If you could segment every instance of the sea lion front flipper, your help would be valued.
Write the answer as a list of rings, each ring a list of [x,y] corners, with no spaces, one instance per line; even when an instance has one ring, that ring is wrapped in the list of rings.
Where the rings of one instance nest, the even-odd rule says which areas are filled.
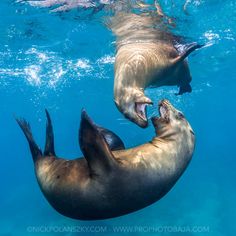
[[[175,45],[176,50],[181,54],[171,61],[174,63],[172,64],[176,64],[183,61],[187,56],[195,50],[200,48],[204,46],[199,44],[195,42],[193,43],[182,45]]]
[[[32,156],[34,162],[40,157],[42,157],[42,152],[40,148],[38,146],[34,140],[31,130],[30,124],[24,119],[15,118],[18,124],[22,130],[28,142]]]
[[[192,92],[192,88],[190,84],[183,84],[185,85],[180,85],[179,88],[179,93],[175,94],[177,95],[181,95],[185,93],[191,93]]]
[[[79,141],[80,147],[88,163],[89,169],[90,167],[91,174],[97,174],[101,173],[108,172],[116,166],[117,164],[107,142],[102,133],[96,125],[94,124],[85,111],[82,111],[80,128],[79,133]]]
[[[46,130],[46,139],[44,153],[45,156],[57,156],[55,155],[54,140],[54,136],[52,124],[50,116],[46,108],[45,110],[47,119]]]
[[[113,151],[121,150],[125,149],[124,143],[123,142],[118,135],[117,135],[113,132],[109,130],[102,127],[97,127],[102,133],[102,134],[104,137],[112,152]]]

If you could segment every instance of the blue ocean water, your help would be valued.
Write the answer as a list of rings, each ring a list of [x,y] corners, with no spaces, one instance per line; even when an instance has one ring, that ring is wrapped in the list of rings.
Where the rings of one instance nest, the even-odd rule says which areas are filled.
[[[205,1],[197,0],[189,1],[187,16],[182,10],[183,1],[179,0],[175,2],[175,6],[171,5],[172,1],[162,1],[163,9],[178,22],[180,33],[193,41],[204,43],[206,46],[189,57],[189,63],[193,79],[192,83],[193,93],[175,97],[176,87],[149,89],[146,93],[156,102],[163,98],[167,98],[186,115],[196,134],[197,142],[193,159],[187,170],[175,186],[163,199],[149,207],[134,213],[110,220],[86,222],[73,220],[60,215],[50,207],[40,191],[34,174],[31,156],[25,139],[15,121],[14,116],[24,117],[30,121],[36,141],[42,148],[45,140],[45,108],[49,109],[53,121],[57,154],[72,159],[82,155],[78,143],[78,133],[81,109],[85,108],[95,122],[117,133],[122,139],[127,147],[135,146],[150,140],[155,133],[151,125],[144,130],[125,119],[115,106],[113,100],[113,90],[115,43],[115,38],[102,22],[102,12],[92,17],[80,12],[54,14],[45,9],[35,8],[8,0],[1,0],[0,5],[0,124],[1,163],[0,168],[1,183],[0,206],[0,235],[8,236],[23,235],[88,235],[101,234],[114,235],[131,233],[135,235],[195,235],[232,236],[236,235],[236,207],[235,202],[236,196],[235,181],[236,177],[235,166],[235,130],[236,114],[235,110],[236,88],[236,73],[235,69],[236,45],[236,2],[232,0],[221,1],[217,0]]]

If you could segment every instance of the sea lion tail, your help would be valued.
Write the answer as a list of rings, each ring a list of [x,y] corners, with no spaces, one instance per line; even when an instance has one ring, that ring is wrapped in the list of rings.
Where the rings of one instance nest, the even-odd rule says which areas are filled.
[[[54,141],[54,137],[53,128],[50,116],[48,111],[47,110],[46,108],[45,110],[47,119],[46,130],[46,139],[44,153],[45,156],[56,156],[55,154]]]
[[[31,130],[30,124],[24,119],[20,118],[16,118],[16,120],[18,124],[22,130],[29,144],[30,149],[34,162],[40,157],[42,156],[42,152],[40,148],[38,146],[34,140]]]

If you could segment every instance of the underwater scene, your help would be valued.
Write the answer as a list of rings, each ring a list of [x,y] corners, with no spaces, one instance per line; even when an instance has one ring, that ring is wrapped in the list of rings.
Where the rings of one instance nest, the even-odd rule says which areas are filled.
[[[236,236],[236,174],[235,170],[236,120],[235,104],[236,98],[236,2],[232,0],[177,0],[143,1],[121,0],[44,0],[38,1],[16,0],[0,0],[0,137],[1,153],[0,236],[43,235],[154,235],[185,235]],[[56,155],[67,160],[57,159]]]

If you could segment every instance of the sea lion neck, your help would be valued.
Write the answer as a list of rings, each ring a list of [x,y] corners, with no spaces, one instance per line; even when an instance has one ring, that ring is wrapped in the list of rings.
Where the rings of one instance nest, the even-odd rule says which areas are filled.
[[[129,99],[133,101],[135,100],[134,98],[138,96],[139,97],[145,96],[144,93],[144,87],[143,80],[136,79],[132,79],[137,76],[134,74],[134,70],[125,63],[122,63],[119,67],[114,70],[116,70],[114,84],[114,97],[117,104],[121,103],[121,100],[129,100]]]
[[[129,86],[130,87],[116,87],[114,91],[114,97],[116,102],[120,102],[118,101],[121,100],[133,97],[134,98],[138,93],[140,97],[141,95],[145,96],[143,90],[143,89],[137,87],[133,87]]]
[[[121,91],[125,89],[131,89],[129,88],[135,89],[141,91],[143,91],[146,87],[143,81],[143,79],[138,79],[138,75],[136,74],[134,69],[129,67],[128,65],[124,63],[125,64],[119,65],[119,68],[116,68],[114,84],[114,92]],[[134,79],[135,78],[137,79]]]
[[[175,137],[179,135],[179,133],[175,131],[177,130],[171,129],[168,125],[165,125],[158,127],[155,132],[156,132],[156,136],[153,138],[152,142],[160,141],[160,140],[164,141],[163,140],[168,142],[172,140],[175,140]]]

